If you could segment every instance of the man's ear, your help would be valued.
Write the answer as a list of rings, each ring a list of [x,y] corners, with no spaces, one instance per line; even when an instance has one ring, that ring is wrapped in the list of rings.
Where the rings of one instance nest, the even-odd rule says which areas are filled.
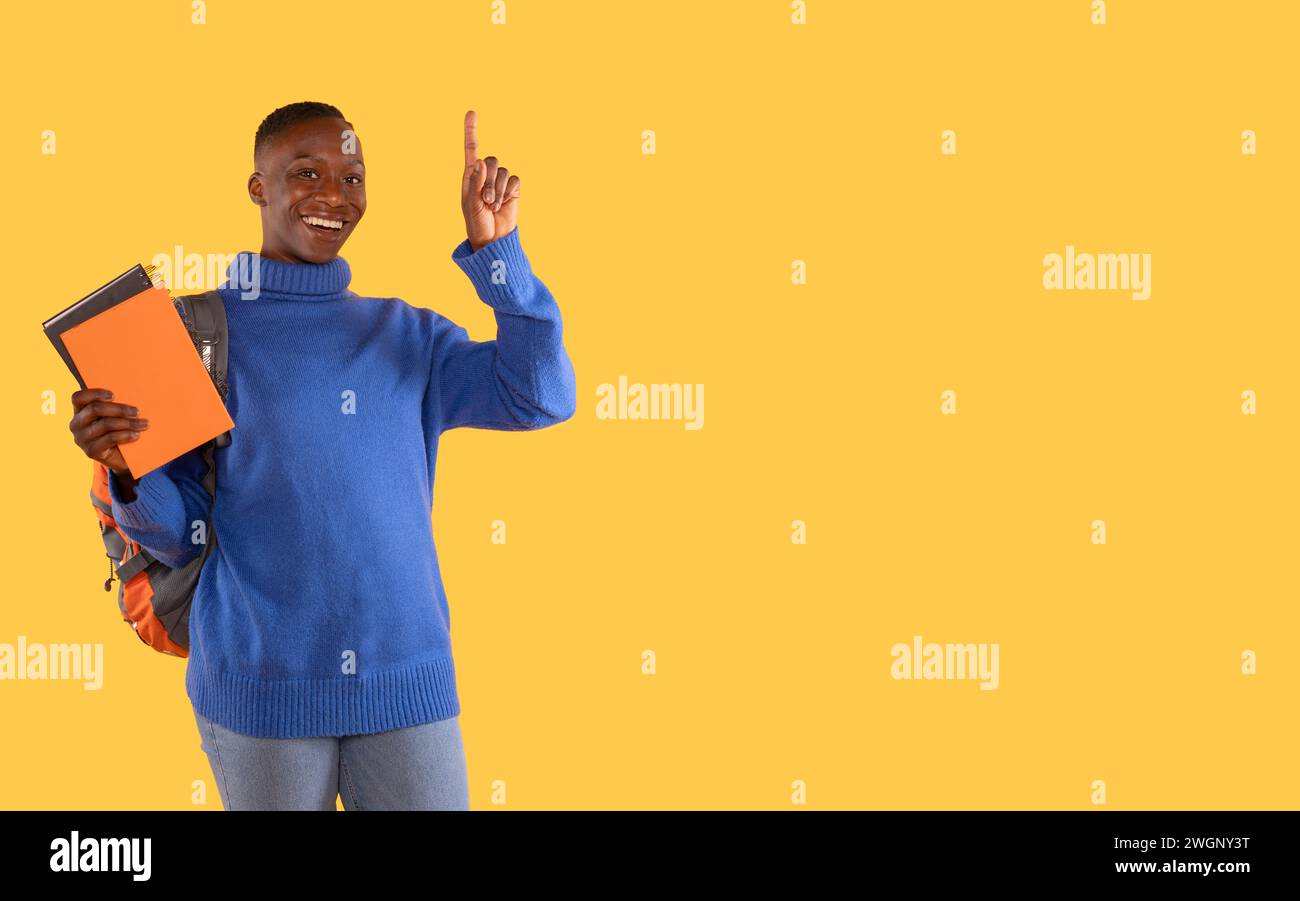
[[[248,190],[250,198],[256,205],[265,207],[269,204],[264,194],[264,186],[260,172],[255,172],[249,177],[248,186]]]

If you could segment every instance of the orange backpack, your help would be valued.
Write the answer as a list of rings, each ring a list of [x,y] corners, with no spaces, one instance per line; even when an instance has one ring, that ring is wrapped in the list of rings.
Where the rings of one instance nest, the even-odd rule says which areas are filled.
[[[119,580],[118,606],[123,620],[129,623],[141,640],[159,652],[187,658],[189,649],[189,612],[201,569],[217,540],[210,527],[202,554],[178,568],[169,567],[124,533],[112,517],[112,499],[108,485],[109,471],[103,463],[93,460],[91,498],[110,565],[110,575],[103,588],[110,592],[114,576]],[[228,335],[223,303],[216,290],[207,293],[174,298],[174,303],[223,401],[227,394]],[[215,500],[215,448],[230,444],[229,431],[201,446],[207,467],[202,485]]]

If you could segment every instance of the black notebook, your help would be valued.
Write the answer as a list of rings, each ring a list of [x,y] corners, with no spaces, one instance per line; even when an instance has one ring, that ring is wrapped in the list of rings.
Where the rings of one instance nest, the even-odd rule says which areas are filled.
[[[138,264],[126,272],[42,323],[43,330],[83,389],[87,387],[79,371],[67,350],[62,338],[63,332],[90,319],[116,305],[156,286],[161,286],[161,280],[155,281],[155,269],[151,266],[147,267]]]

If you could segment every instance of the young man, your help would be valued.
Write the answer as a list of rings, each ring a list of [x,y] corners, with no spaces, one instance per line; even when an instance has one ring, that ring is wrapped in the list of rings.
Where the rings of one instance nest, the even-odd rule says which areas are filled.
[[[396,298],[363,298],[349,290],[350,268],[339,252],[366,212],[365,165],[358,137],[337,108],[319,103],[295,103],[272,112],[257,131],[249,196],[261,209],[263,240],[260,254],[240,253],[221,287],[230,337],[227,407],[236,424],[230,445],[216,450],[216,489],[209,526],[217,542],[203,568],[191,608],[186,687],[226,809],[334,808],[337,793],[352,808],[469,808],[449,616],[430,524],[438,436],[451,427],[534,430],[570,419],[576,408],[575,374],[563,343],[560,310],[522,251],[516,222],[520,181],[492,157],[478,159],[474,110],[466,114],[461,200],[468,237],[450,254],[497,318],[497,340],[478,343],[450,319]],[[103,388],[74,393],[73,435],[86,454],[109,467],[114,518],[125,532],[167,565],[180,566],[203,550],[191,540],[192,524],[210,518],[199,448],[134,481],[117,447],[147,428],[148,411],[113,402]]]

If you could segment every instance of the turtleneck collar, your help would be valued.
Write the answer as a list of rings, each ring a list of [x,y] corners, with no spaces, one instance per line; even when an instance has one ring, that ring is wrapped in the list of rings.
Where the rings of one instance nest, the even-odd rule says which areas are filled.
[[[345,259],[339,256],[325,263],[292,263],[273,260],[259,254],[245,251],[238,253],[227,269],[227,280],[220,287],[241,292],[241,296],[252,299],[311,301],[340,300],[354,295],[348,290],[351,275],[350,268]]]

